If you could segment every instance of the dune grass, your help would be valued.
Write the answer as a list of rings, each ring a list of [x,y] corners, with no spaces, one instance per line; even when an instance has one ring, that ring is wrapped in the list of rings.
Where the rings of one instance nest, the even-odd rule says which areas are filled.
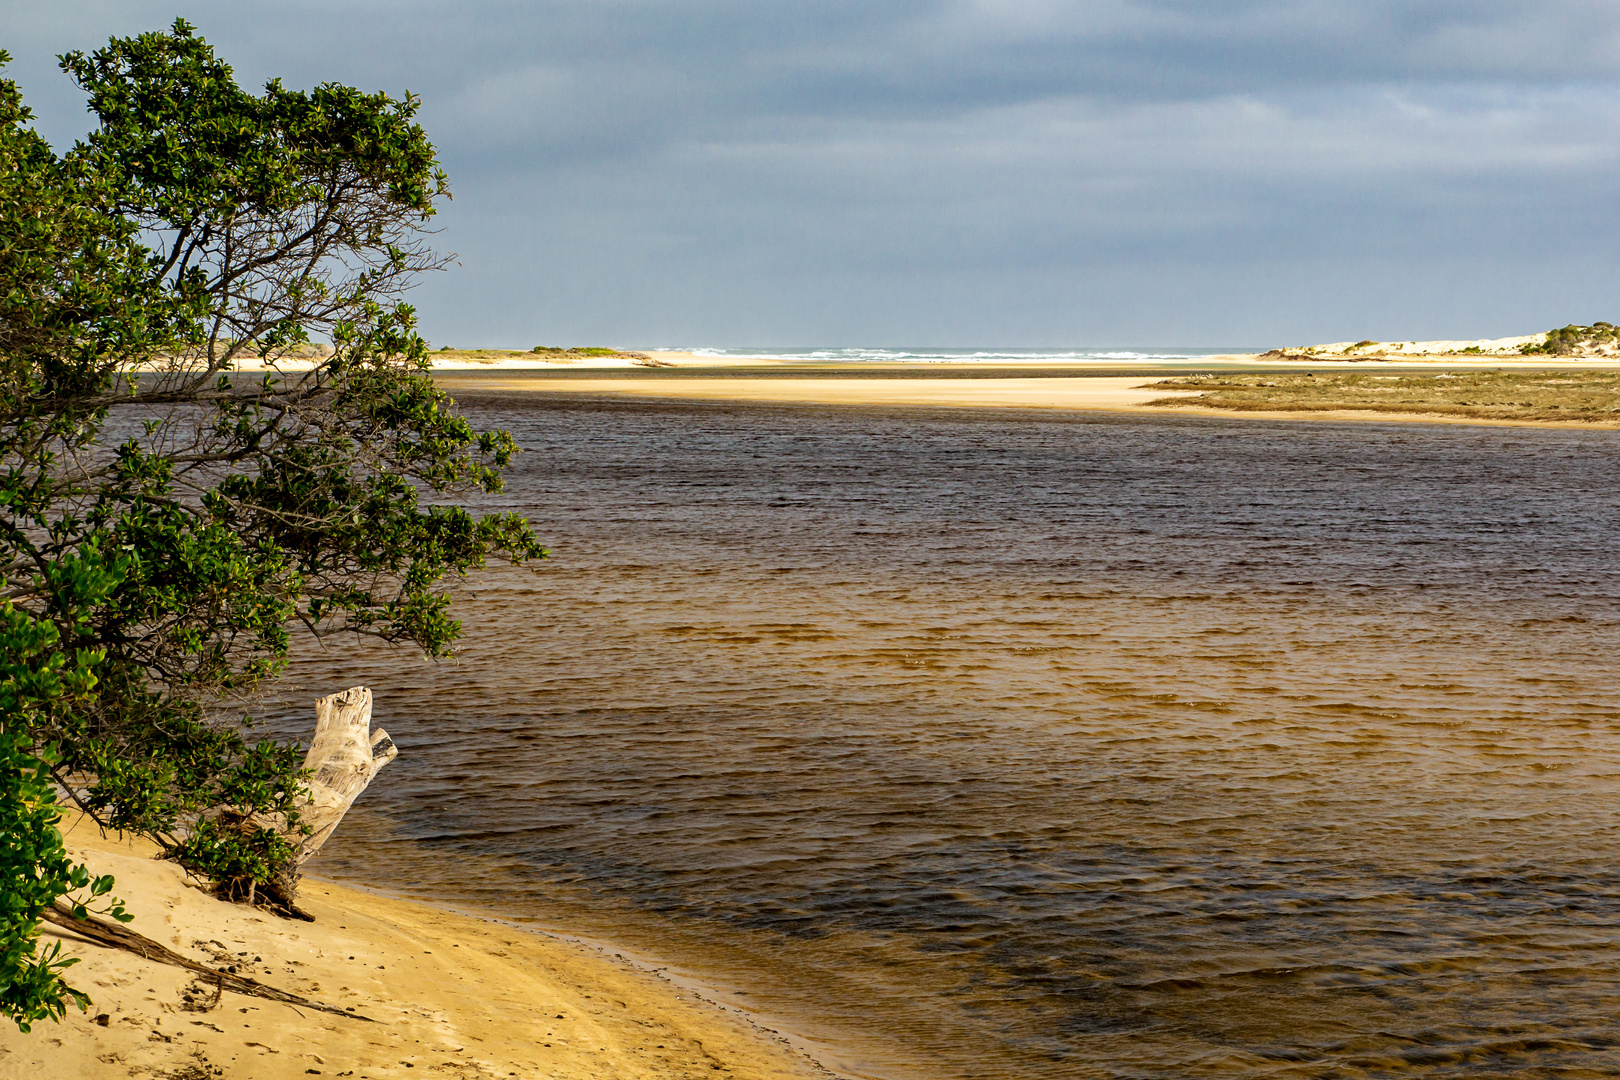
[[[591,359],[612,358],[627,358],[633,360],[648,360],[647,354],[604,347],[587,347],[569,348],[540,346],[528,349],[460,349],[444,346],[432,352],[432,358],[487,363],[509,360],[532,360],[536,359],[566,363],[576,363]]]
[[[1210,375],[1179,377],[1145,385],[1150,389],[1199,391],[1201,396],[1155,399],[1150,405],[1249,411],[1313,411],[1356,410],[1392,413],[1422,413],[1486,419],[1620,423],[1620,370],[1571,372],[1466,372],[1435,374],[1377,375],[1359,373]]]

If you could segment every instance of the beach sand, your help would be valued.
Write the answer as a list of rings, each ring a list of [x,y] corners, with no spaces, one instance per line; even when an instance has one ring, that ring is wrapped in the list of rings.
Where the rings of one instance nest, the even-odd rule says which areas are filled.
[[[213,992],[188,971],[94,945],[48,926],[45,942],[57,940],[83,961],[68,970],[69,982],[94,998],[89,1015],[72,1010],[62,1023],[40,1022],[25,1036],[8,1023],[0,1033],[0,1077],[75,1080],[138,1076],[199,1080],[209,1077],[274,1080],[306,1076],[505,1078],[751,1078],[786,1080],[829,1075],[779,1035],[605,949],[306,878],[300,898],[316,922],[293,921],[212,899],[193,885],[173,863],[153,861],[151,847],[104,838],[82,822],[67,831],[68,846],[97,871],[116,874],[118,894],[136,916],[132,928],[206,964],[222,958],[261,982],[370,1017],[370,1023],[226,992],[208,1009]]]
[[[1036,408],[1082,410],[1114,410],[1139,408],[1151,400],[1175,395],[1162,390],[1139,390],[1146,377],[931,377],[921,378],[808,376],[782,377],[727,376],[710,378],[697,375],[662,377],[652,370],[641,377],[592,378],[587,375],[538,379],[486,377],[461,382],[448,375],[439,380],[453,391],[462,388],[499,392],[540,391],[661,398],[665,399],[825,405]]]

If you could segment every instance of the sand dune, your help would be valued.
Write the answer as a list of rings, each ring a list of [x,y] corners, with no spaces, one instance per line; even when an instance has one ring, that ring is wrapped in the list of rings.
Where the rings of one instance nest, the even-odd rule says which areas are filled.
[[[1317,354],[1352,355],[1360,353],[1404,356],[1439,356],[1461,354],[1474,349],[1480,354],[1520,357],[1520,347],[1529,344],[1538,344],[1547,337],[1544,332],[1530,335],[1493,339],[1367,342],[1346,341],[1320,344],[1307,347],[1304,351]]]

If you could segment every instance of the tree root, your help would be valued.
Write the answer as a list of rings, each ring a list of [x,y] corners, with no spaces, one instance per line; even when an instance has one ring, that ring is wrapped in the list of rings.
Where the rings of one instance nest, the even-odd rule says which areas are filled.
[[[213,968],[172,951],[158,942],[118,924],[92,916],[84,919],[76,918],[65,904],[60,901],[41,913],[42,919],[105,947],[121,949],[132,952],[146,959],[180,967],[201,975],[220,989],[368,1022],[375,1022],[371,1018],[281,990],[248,978]]]

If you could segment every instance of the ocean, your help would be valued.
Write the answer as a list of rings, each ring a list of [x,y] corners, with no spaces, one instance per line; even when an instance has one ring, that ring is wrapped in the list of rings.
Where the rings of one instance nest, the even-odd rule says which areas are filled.
[[[798,1038],[836,1073],[889,1080],[1016,1078],[1614,1076],[1620,1047],[1620,561],[1620,433],[1416,424],[1265,422],[1198,417],[681,404],[538,393],[461,395],[473,420],[510,429],[524,448],[494,506],[528,513],[553,553],[536,571],[493,568],[469,578],[457,603],[466,634],[454,661],[348,644],[302,653],[267,716],[289,735],[307,730],[312,697],[366,683],[399,750],[310,872],[613,943],[715,988],[715,996]]]

